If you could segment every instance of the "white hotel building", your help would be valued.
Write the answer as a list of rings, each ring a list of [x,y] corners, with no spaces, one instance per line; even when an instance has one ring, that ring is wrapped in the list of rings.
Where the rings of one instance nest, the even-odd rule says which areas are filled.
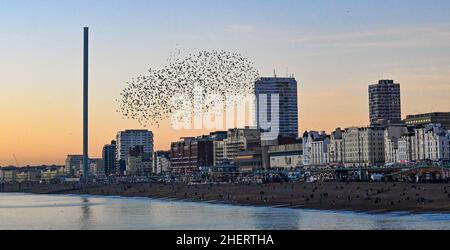
[[[384,128],[380,127],[371,127],[359,128],[356,127],[352,128],[348,128],[343,132],[344,164],[348,167],[361,167],[379,166],[385,164],[385,153],[384,132]]]
[[[329,164],[329,156],[328,152],[330,143],[330,137],[324,132],[320,133],[315,131],[311,131],[309,132],[305,132],[303,136],[303,166],[321,166]]]
[[[386,128],[384,134],[385,134],[384,138],[385,142],[385,163],[387,163],[391,164],[399,162],[399,143],[401,139],[404,134],[408,133],[408,128],[400,125],[401,126],[391,126]]]
[[[413,131],[403,135],[399,141],[398,162],[405,162],[425,160],[431,160],[435,161],[440,160],[450,160],[450,131],[447,130],[439,124],[430,124],[425,126],[414,129]]]

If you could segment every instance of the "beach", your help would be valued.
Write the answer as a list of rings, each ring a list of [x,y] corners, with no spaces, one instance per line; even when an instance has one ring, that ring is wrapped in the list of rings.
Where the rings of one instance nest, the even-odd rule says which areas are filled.
[[[250,206],[265,206],[301,209],[340,210],[363,212],[392,212],[396,211],[415,212],[450,212],[450,184],[379,183],[350,183],[324,182],[322,183],[282,183],[260,184],[198,184],[194,185],[180,184],[130,184],[96,185],[63,184],[49,185],[6,185],[5,192],[17,192],[39,194],[60,194],[137,197],[145,197],[159,199],[171,199]]]

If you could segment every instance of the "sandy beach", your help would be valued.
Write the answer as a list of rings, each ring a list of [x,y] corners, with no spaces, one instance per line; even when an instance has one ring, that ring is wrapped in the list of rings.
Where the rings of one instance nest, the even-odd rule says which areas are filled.
[[[80,186],[75,184],[69,185],[28,185],[22,184],[19,191],[18,185],[4,187],[6,192],[19,192],[39,194],[81,194],[132,197],[166,198],[195,201],[241,205],[315,209],[328,210],[342,210],[366,212],[390,212],[397,211],[420,212],[450,212],[450,184],[422,184],[400,183],[346,183],[326,182],[324,183],[296,183],[248,184],[196,185],[174,184],[131,184],[101,185]]]

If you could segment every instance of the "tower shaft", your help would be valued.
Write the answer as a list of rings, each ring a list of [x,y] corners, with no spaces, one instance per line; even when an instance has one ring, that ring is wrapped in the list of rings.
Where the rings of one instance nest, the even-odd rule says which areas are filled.
[[[84,44],[83,67],[83,172],[83,177],[85,182],[88,183],[89,169],[88,143],[88,96],[89,78],[88,80],[89,72],[89,28],[85,26],[84,31]]]

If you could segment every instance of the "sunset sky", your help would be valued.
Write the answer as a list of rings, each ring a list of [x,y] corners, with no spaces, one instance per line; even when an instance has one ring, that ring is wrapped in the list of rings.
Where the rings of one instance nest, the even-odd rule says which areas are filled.
[[[177,47],[188,49],[222,49],[240,53],[254,61],[263,76],[272,76],[274,68],[279,75],[294,74],[299,83],[300,131],[308,129],[330,131],[337,127],[363,126],[368,124],[368,101],[367,86],[381,79],[393,79],[401,84],[403,115],[434,111],[450,111],[450,0],[342,0],[338,1],[282,0],[99,0],[0,0],[0,166],[15,164],[14,154],[21,165],[34,164],[63,164],[67,154],[82,153],[82,28],[87,25],[91,28],[90,123],[90,157],[101,157],[101,147],[113,139],[117,131],[130,128],[142,128],[137,122],[123,119],[117,112],[117,99],[126,82],[150,68],[163,67],[170,52]],[[168,149],[171,142],[183,136],[199,135],[207,131],[174,131],[167,125],[160,128],[149,127],[156,134],[155,145],[158,149]]]

